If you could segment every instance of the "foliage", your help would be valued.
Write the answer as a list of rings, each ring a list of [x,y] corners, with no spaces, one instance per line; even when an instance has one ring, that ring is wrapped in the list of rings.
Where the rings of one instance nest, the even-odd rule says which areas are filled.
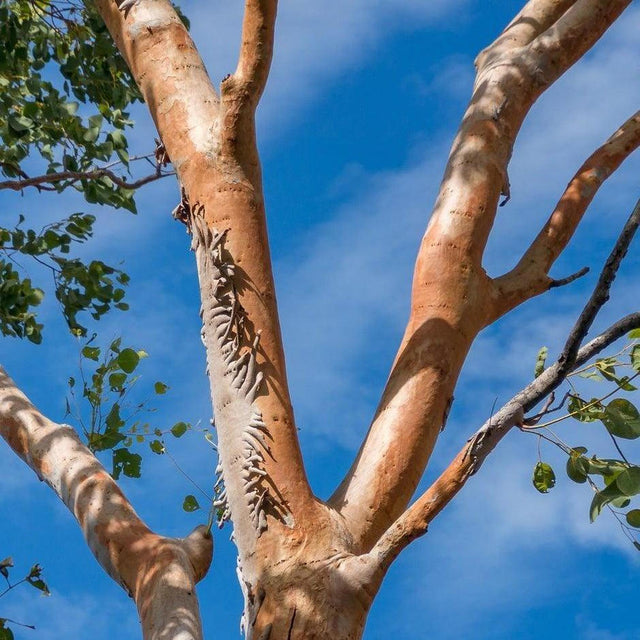
[[[636,330],[628,334],[628,341],[621,351],[613,356],[598,359],[567,377],[568,390],[563,401],[555,408],[545,410],[544,414],[562,409],[566,401],[568,411],[565,415],[541,424],[523,426],[522,430],[537,434],[540,439],[552,443],[567,455],[566,472],[569,479],[580,484],[588,484],[594,492],[589,511],[590,521],[594,521],[605,507],[611,512],[636,548],[640,549],[640,509],[635,508],[625,512],[634,497],[640,495],[640,464],[632,464],[625,455],[618,439],[633,440],[640,438],[640,414],[634,404],[626,397],[619,397],[621,392],[632,392],[638,388],[631,382],[640,375],[640,331]],[[603,458],[595,455],[587,456],[588,450],[585,446],[568,446],[550,429],[551,425],[570,418],[585,425],[589,423],[599,423],[608,434],[618,458]],[[546,493],[555,486],[556,479],[554,471],[549,464],[539,460],[534,468],[533,479],[534,487],[542,493]],[[585,399],[578,388],[576,378],[582,378],[592,383],[609,384],[609,390],[601,396]],[[543,348],[539,353],[536,364],[536,377],[542,373],[547,349]],[[625,371],[629,375],[621,375],[620,370]]]
[[[133,102],[141,100],[139,91],[92,3],[54,2],[47,0],[1,0],[0,5],[0,39],[11,54],[0,57],[0,175],[7,179],[0,183],[0,189],[15,188],[16,181],[29,184],[29,174],[35,171],[47,178],[46,183],[35,183],[39,190],[59,192],[72,188],[80,192],[88,203],[106,205],[135,212],[134,191],[116,184],[107,174],[88,179],[98,162],[129,167],[128,145],[124,130],[133,124],[126,110]],[[70,255],[72,244],[86,242],[93,233],[94,215],[75,213],[65,219],[48,225],[39,232],[25,227],[23,214],[13,229],[0,227],[0,331],[4,335],[27,339],[35,343],[42,341],[42,324],[37,321],[36,309],[43,299],[45,286],[35,286],[20,258],[25,257],[46,265],[53,275],[54,291],[70,330],[77,335],[85,335],[88,329],[78,318],[79,312],[88,311],[96,320],[113,307],[126,310],[127,306],[122,300],[128,277],[119,270],[98,260],[84,260]]]
[[[143,417],[156,411],[150,404],[150,397],[164,395],[169,388],[164,382],[155,381],[151,395],[145,398],[136,389],[141,376],[137,373],[141,360],[148,356],[145,351],[122,346],[120,338],[115,339],[105,348],[95,345],[96,334],[81,347],[80,362],[80,380],[70,376],[68,383],[70,395],[66,402],[66,412],[74,418],[81,427],[89,448],[95,453],[111,451],[112,475],[116,480],[122,475],[134,478],[141,476],[142,455],[131,449],[146,442],[153,453],[161,455],[166,451],[163,439],[167,433],[176,438],[183,436],[192,426],[185,422],[178,422],[166,430],[155,427]]]
[[[42,567],[38,564],[33,565],[25,576],[16,582],[12,583],[10,579],[10,570],[14,565],[12,557],[7,557],[0,561],[0,573],[3,577],[7,585],[5,589],[0,592],[0,598],[8,594],[10,591],[23,584],[27,584],[40,591],[42,595],[48,596],[50,593],[47,585],[42,578]],[[33,629],[33,626],[22,623],[6,618],[0,617],[0,640],[13,640],[14,634],[8,624],[12,624]]]
[[[95,259],[86,263],[79,259],[68,257],[73,243],[83,243],[92,236],[95,217],[88,214],[75,213],[64,220],[47,226],[38,233],[31,229],[23,230],[24,217],[20,216],[18,224],[12,229],[0,229],[0,272],[2,276],[0,287],[0,331],[5,335],[26,338],[35,343],[40,343],[42,339],[42,325],[37,322],[34,307],[38,306],[44,297],[43,290],[33,286],[30,278],[24,277],[14,267],[18,258],[27,257],[48,268],[52,274],[55,294],[70,329],[75,335],[86,335],[87,328],[79,322],[78,314],[87,310],[96,321],[113,307],[124,311],[129,307],[123,300],[129,278],[125,273]]]
[[[24,175],[24,163],[28,157],[30,165],[36,155],[46,163],[46,174],[63,169],[78,171],[88,170],[96,160],[110,160],[114,153],[124,162],[128,161],[126,139],[122,131],[132,124],[125,110],[133,101],[141,100],[140,93],[97,12],[91,3],[53,2],[46,0],[5,0],[0,7],[0,38],[11,55],[0,59],[0,166],[3,174],[9,178]],[[77,187],[89,201],[121,206],[129,195],[110,196],[105,192],[106,186],[100,187],[86,183]],[[81,115],[80,104],[91,104],[86,116]]]

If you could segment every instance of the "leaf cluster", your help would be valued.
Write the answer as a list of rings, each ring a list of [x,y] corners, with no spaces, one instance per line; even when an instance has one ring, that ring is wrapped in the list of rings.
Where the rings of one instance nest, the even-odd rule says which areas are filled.
[[[632,392],[638,389],[632,382],[640,373],[640,331],[636,330],[629,334],[629,341],[619,354],[598,360],[569,376],[577,376],[599,383],[614,383],[614,389],[599,397],[584,399],[569,379],[571,390],[566,394],[568,414],[550,422],[533,427],[529,430],[539,433],[539,437],[557,446],[567,454],[566,475],[574,482],[581,484],[588,483],[594,492],[589,512],[591,522],[597,518],[605,507],[610,509],[636,547],[640,550],[640,544],[633,533],[634,529],[640,529],[640,509],[632,509],[622,514],[616,509],[626,509],[634,496],[640,495],[640,465],[634,464],[625,456],[618,440],[634,440],[640,438],[640,412],[628,398],[616,397],[607,402],[608,398],[621,392]],[[568,447],[547,427],[568,418],[572,418],[581,423],[600,423],[609,435],[619,456],[615,458],[602,458],[594,455],[586,456],[588,450],[585,446]],[[556,476],[552,466],[540,460],[535,465],[532,480],[534,486],[540,493],[546,493],[556,485]],[[535,369],[535,376],[540,375],[547,352],[544,347],[539,353]],[[632,375],[619,375],[620,368],[631,369]]]
[[[178,422],[165,432],[140,418],[141,414],[154,412],[147,399],[133,399],[134,390],[140,378],[137,372],[140,362],[148,355],[144,351],[122,346],[120,338],[114,340],[104,349],[93,344],[95,336],[81,349],[81,379],[69,378],[70,397],[67,401],[67,414],[73,414],[83,429],[89,448],[94,452],[110,451],[112,458],[112,475],[116,480],[122,475],[133,478],[141,476],[142,454],[132,451],[135,446],[147,442],[152,452],[159,455],[165,454],[164,436],[167,432],[179,439],[191,426],[185,422]],[[169,388],[164,382],[156,381],[153,386],[153,395],[158,396],[164,395]],[[88,411],[82,411],[82,405],[88,406]]]
[[[95,217],[89,214],[75,213],[64,220],[46,227],[39,232],[22,228],[23,216],[14,229],[0,229],[0,331],[3,335],[24,338],[39,344],[42,339],[42,324],[37,322],[35,308],[42,302],[44,295],[43,289],[33,286],[31,278],[21,275],[22,271],[15,268],[24,256],[48,268],[52,274],[55,294],[70,330],[77,335],[86,335],[87,329],[79,320],[78,314],[88,312],[95,321],[112,308],[125,310],[129,307],[123,300],[125,293],[124,287],[129,281],[127,274],[98,260],[93,260],[86,263],[77,258],[69,257],[72,242],[84,242],[92,236]]]
[[[124,164],[128,163],[127,141],[123,131],[132,123],[125,108],[142,97],[138,89],[92,3],[54,2],[47,0],[5,0],[0,6],[0,38],[7,54],[0,56],[0,170],[7,178],[24,177],[26,164],[33,166],[37,157],[44,165],[41,174],[62,171],[89,171],[97,160],[107,161],[116,155]],[[134,209],[131,192],[113,186],[107,178],[97,182],[86,180],[72,186],[83,192],[87,201]],[[60,182],[53,189],[63,191],[70,183]]]
[[[10,579],[10,571],[14,565],[12,557],[9,556],[0,561],[0,572],[6,583],[6,588],[0,592],[0,598],[4,596],[12,590],[23,584],[28,584],[46,596],[50,595],[49,588],[42,578],[42,567],[38,564],[33,565],[27,574],[22,578],[16,582],[12,583]],[[34,628],[33,626],[15,622],[7,618],[0,617],[0,640],[13,640],[14,636],[13,632],[9,626],[10,622],[25,627]]]

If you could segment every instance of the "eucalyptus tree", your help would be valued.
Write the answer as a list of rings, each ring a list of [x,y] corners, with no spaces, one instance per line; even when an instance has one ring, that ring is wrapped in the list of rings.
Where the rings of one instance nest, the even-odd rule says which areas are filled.
[[[640,114],[633,114],[576,172],[531,246],[514,248],[522,257],[510,272],[490,278],[482,264],[500,198],[509,199],[508,165],[516,137],[535,100],[591,48],[629,4],[631,0],[530,0],[491,45],[478,54],[472,95],[452,147],[438,195],[416,260],[409,319],[380,402],[352,467],[327,502],[316,498],[307,480],[289,394],[267,235],[260,162],[256,141],[255,113],[268,78],[274,41],[277,0],[246,0],[237,68],[214,88],[188,30],[188,21],[166,0],[97,0],[80,5],[70,1],[6,0],[0,8],[0,32],[11,53],[0,62],[2,189],[79,190],[88,202],[133,209],[136,188],[175,173],[183,196],[172,214],[186,225],[197,266],[202,305],[200,312],[219,454],[213,507],[221,524],[230,519],[238,552],[238,576],[245,603],[242,625],[248,639],[360,638],[373,600],[392,562],[456,496],[506,433],[513,428],[536,432],[553,407],[553,392],[571,376],[583,372],[612,383],[614,391],[633,389],[632,379],[640,369],[640,313],[631,314],[584,342],[640,221],[640,208],[636,205],[558,359],[549,366],[541,350],[534,379],[474,432],[428,490],[411,502],[448,415],[459,373],[477,333],[527,300],[575,280],[583,271],[557,281],[548,272],[569,242],[597,190],[640,143]],[[145,639],[203,637],[195,585],[209,572],[213,549],[211,526],[200,526],[183,539],[166,538],[143,523],[116,482],[120,474],[138,476],[141,456],[130,451],[117,401],[102,421],[97,411],[84,435],[39,413],[6,373],[0,369],[0,433],[15,452],[54,490],[75,516],[98,563],[135,599]],[[111,265],[67,257],[73,245],[91,237],[94,217],[76,213],[37,232],[23,226],[1,230],[0,327],[4,334],[39,342],[42,328],[35,312],[44,292],[20,273],[18,257],[44,262],[53,274],[55,292],[71,331],[83,336],[82,314],[88,311],[96,320],[113,307],[123,309],[127,275]],[[592,519],[605,507],[625,508],[640,489],[640,468],[625,459],[601,459],[555,441],[567,453],[567,472],[573,480],[593,485]],[[88,343],[82,355],[99,363],[93,378],[80,389],[95,409],[103,402],[105,391],[124,392],[142,354],[114,340],[106,353]],[[614,439],[640,436],[640,416],[626,398],[584,400],[571,390],[559,404],[569,403],[569,415],[585,421],[600,421]],[[130,124],[126,108],[139,99],[146,103],[160,136],[153,155],[129,158],[124,131]],[[630,331],[630,343],[623,351],[631,375],[619,374],[620,357],[595,359],[602,350]],[[544,493],[556,482],[553,470],[541,460],[534,470],[534,486]],[[120,173],[135,162],[151,164],[151,174],[129,182]],[[109,474],[94,453],[113,452],[113,468]],[[628,533],[640,522],[638,509],[625,514]],[[162,453],[162,441],[155,439],[151,450]]]

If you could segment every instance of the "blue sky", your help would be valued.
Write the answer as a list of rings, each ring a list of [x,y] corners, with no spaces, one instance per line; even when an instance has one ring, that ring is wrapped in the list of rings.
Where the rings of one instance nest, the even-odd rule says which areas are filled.
[[[259,130],[272,249],[290,382],[302,445],[314,489],[322,498],[329,495],[351,462],[373,412],[406,321],[413,262],[443,170],[448,149],[471,89],[474,57],[516,13],[519,2],[364,0],[299,1],[281,5],[273,70],[259,113]],[[499,639],[560,638],[626,640],[636,637],[639,556],[609,517],[588,524],[588,490],[561,477],[550,495],[537,494],[529,481],[537,456],[535,439],[515,433],[507,438],[461,495],[433,524],[428,535],[405,551],[389,573],[371,613],[365,638],[410,637]],[[160,379],[172,387],[153,418],[163,429],[179,420],[207,423],[210,412],[199,326],[195,269],[184,229],[169,216],[179,192],[170,179],[143,189],[138,198],[139,215],[89,208],[74,198],[0,196],[0,204],[9,218],[23,212],[44,222],[80,209],[94,212],[100,220],[97,236],[83,251],[123,265],[133,278],[128,295],[131,312],[110,314],[97,327],[106,340],[117,335],[151,354],[141,367],[142,384]],[[489,273],[496,275],[513,265],[547,216],[577,166],[637,109],[640,11],[634,5],[591,52],[536,103],[518,139],[510,169],[512,200],[500,211],[485,259]],[[139,637],[135,608],[93,561],[70,514],[2,443],[0,457],[0,555],[13,555],[19,572],[40,561],[53,593],[49,599],[23,589],[1,600],[0,614],[38,625],[38,631],[17,630],[17,637],[44,640],[83,638]],[[494,401],[503,402],[529,381],[539,346],[557,349],[596,279],[594,272],[576,283],[530,302],[478,336],[461,377],[450,419],[424,480],[434,479],[471,433],[487,419]],[[40,348],[2,339],[2,364],[40,409],[54,419],[63,420],[67,376],[76,374],[78,344],[64,332],[54,304],[43,307],[47,336]],[[596,272],[636,199],[640,157],[632,157],[599,193],[578,233],[552,273],[560,278],[588,264]],[[180,537],[207,516],[181,512],[182,496],[195,491],[166,457],[146,456],[143,480],[122,482],[137,511],[156,531]],[[242,3],[184,1],[183,8],[192,20],[194,38],[216,83],[235,66]],[[217,536],[213,568],[199,590],[206,637],[237,637],[241,598],[235,578],[235,557],[227,529]],[[598,327],[639,308],[638,250],[630,252]],[[215,459],[199,433],[169,444],[173,455],[201,487],[210,488]],[[560,428],[563,438],[610,456],[605,439],[595,430],[568,424]],[[143,109],[137,109],[132,145],[141,152],[151,148],[154,130]],[[562,460],[547,447],[542,456],[561,468]],[[638,460],[638,446],[627,449]]]

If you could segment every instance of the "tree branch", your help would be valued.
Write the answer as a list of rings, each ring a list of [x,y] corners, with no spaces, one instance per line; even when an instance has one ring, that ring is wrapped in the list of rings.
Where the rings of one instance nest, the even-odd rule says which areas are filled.
[[[482,267],[482,259],[501,195],[509,196],[508,164],[518,130],[536,98],[593,45],[631,0],[578,0],[569,7],[562,3],[533,2],[524,9],[541,19],[540,25],[527,28],[516,19],[511,26],[517,45],[512,47],[499,38],[495,54],[481,59],[472,97],[454,141],[436,203],[420,247],[414,273],[410,318],[383,395],[365,440],[349,472],[329,502],[341,512],[362,550],[368,550],[405,508],[419,482],[445,420],[462,364],[477,333],[495,318],[495,286]],[[543,27],[547,28],[527,44],[522,44]]]
[[[219,99],[197,50],[184,25],[168,0],[141,1],[131,13],[121,11],[113,0],[95,0],[95,4],[132,73],[141,91],[174,167],[182,183],[186,183],[185,172],[194,171],[203,152],[209,152],[214,157],[216,144],[215,129],[219,105]]]
[[[255,564],[255,545],[268,538],[273,529],[275,541],[280,527],[296,528],[306,537],[315,529],[313,514],[321,508],[311,492],[302,461],[288,388],[268,242],[261,172],[255,133],[255,106],[265,85],[271,60],[276,0],[246,0],[242,40],[237,71],[222,82],[220,101],[216,95],[191,40],[167,0],[142,0],[126,19],[111,0],[96,0],[99,10],[139,84],[184,191],[179,216],[191,225],[201,290],[203,326],[202,333],[207,352],[208,371],[226,493],[245,573]],[[257,471],[245,458],[246,468],[240,469],[243,438],[269,448]],[[262,473],[274,502],[265,510],[255,484]],[[217,297],[224,291],[224,303]],[[248,488],[246,474],[252,477]]]
[[[530,0],[509,24],[497,39],[477,56],[475,63],[476,69],[479,71],[494,58],[499,56],[508,51],[528,44],[557,21],[571,6],[575,4],[577,0]]]
[[[513,270],[493,281],[496,301],[494,312],[489,321],[494,320],[528,299],[545,291],[553,285],[554,281],[547,274],[552,265],[567,245],[593,198],[602,184],[640,144],[640,110],[632,116],[600,147],[586,160],[571,180],[546,224]]]
[[[51,190],[56,191],[55,187],[43,187],[43,185],[55,184],[65,181],[72,183],[84,180],[95,180],[103,177],[107,177],[117,186],[125,189],[134,190],[159,179],[174,175],[174,172],[166,172],[158,171],[132,182],[120,177],[111,170],[104,168],[99,168],[84,172],[66,171],[58,172],[32,177],[28,177],[18,180],[8,180],[0,182],[0,190],[9,189],[19,191],[29,187],[35,187],[39,189]]]
[[[426,533],[431,522],[458,493],[472,475],[476,473],[486,458],[512,427],[523,423],[525,412],[530,410],[563,382],[567,374],[585,364],[604,349],[633,329],[640,328],[640,311],[629,315],[614,324],[579,350],[569,370],[559,360],[518,393],[487,421],[469,440],[441,475],[414,504],[400,516],[378,541],[370,553],[384,571],[408,544]]]
[[[242,83],[243,89],[249,94],[251,102],[255,107],[266,85],[272,58],[277,6],[277,0],[246,0],[242,32],[242,40],[237,68],[235,74],[236,80]]]
[[[525,421],[524,415],[559,386],[570,372],[580,367],[603,349],[629,331],[640,326],[640,312],[628,315],[613,325],[581,349],[580,346],[598,312],[608,300],[610,289],[620,265],[640,224],[640,199],[630,215],[604,265],[593,292],[569,333],[566,343],[556,362],[512,398],[479,429],[435,482],[381,537],[371,552],[386,569],[401,550],[413,540],[426,533],[429,524],[463,487],[470,476],[476,472],[489,454],[512,427]]]
[[[531,42],[525,56],[540,93],[554,82],[590,49],[629,5],[631,0],[577,0],[559,19]]]
[[[617,272],[640,225],[640,201],[639,199],[624,226],[603,268],[593,293],[584,308],[569,335],[558,361],[561,365],[568,367],[572,366],[579,347],[590,328],[597,314],[605,303],[609,300],[609,293]]]
[[[97,459],[81,442],[75,431],[69,426],[54,423],[39,412],[0,366],[0,435],[21,459],[44,481],[51,487],[77,519],[89,547],[103,569],[135,599],[141,617],[145,640],[201,640],[202,636],[198,605],[194,585],[208,572],[213,550],[213,540],[205,527],[197,527],[187,539],[166,538],[153,533],[137,515],[121,490]]]
[[[260,162],[256,142],[255,119],[255,111],[266,84],[272,59],[277,5],[277,0],[245,0],[245,7],[239,58],[235,73],[227,76],[223,81],[221,87],[222,101],[220,119],[221,146],[220,153],[239,165],[243,173],[250,181],[254,190],[261,195],[262,189],[262,180]]]

